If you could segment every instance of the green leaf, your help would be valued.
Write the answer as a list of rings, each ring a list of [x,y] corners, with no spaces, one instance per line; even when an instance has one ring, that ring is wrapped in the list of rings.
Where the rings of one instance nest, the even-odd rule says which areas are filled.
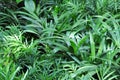
[[[90,71],[88,72],[92,71],[95,71],[97,67],[98,66],[92,65],[90,66],[84,66],[78,69],[78,70],[71,74],[71,77],[74,78],[78,75],[84,73],[82,72]]]
[[[83,43],[85,42],[88,37],[87,35],[83,37],[82,37],[78,44],[78,48],[80,48]]]
[[[109,74],[105,75],[104,80],[108,80],[106,79],[110,80],[108,78],[113,75],[115,71],[110,72]]]
[[[18,4],[22,1],[24,0],[16,0],[17,5]]]
[[[28,69],[25,74],[21,80],[25,80],[28,73]]]
[[[95,44],[94,39],[91,33],[92,32],[89,32],[90,38],[90,43],[91,51],[91,55],[90,56],[93,61],[95,58]]]
[[[99,46],[99,48],[97,53],[97,57],[99,57],[102,53],[103,49],[105,45],[105,39],[104,37]]]
[[[15,72],[11,74],[11,76],[10,80],[14,80],[16,74],[20,69],[20,67],[18,67],[15,71]]]
[[[78,51],[76,43],[74,41],[70,40],[71,46],[73,48],[74,52],[74,54],[77,54],[77,50]]]
[[[76,57],[71,55],[73,54],[68,52],[67,53],[76,63],[80,64],[80,60]]]
[[[25,9],[29,12],[34,12],[35,10],[35,4],[33,0],[25,0]]]

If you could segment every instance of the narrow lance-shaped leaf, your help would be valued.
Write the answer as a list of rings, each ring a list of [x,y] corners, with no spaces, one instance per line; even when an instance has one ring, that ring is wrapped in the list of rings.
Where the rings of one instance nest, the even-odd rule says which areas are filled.
[[[82,37],[77,46],[78,46],[79,49],[84,42],[85,42],[88,37],[87,35],[83,37]]]
[[[105,44],[105,39],[104,37],[100,44],[98,49],[97,56],[98,57],[101,55]]]
[[[90,31],[89,33],[90,37],[90,43],[91,51],[91,55],[90,56],[93,61],[95,58],[95,43],[92,35]]]
[[[73,47],[74,53],[75,54],[77,54],[77,46],[75,42],[71,40],[70,42],[71,44],[72,49]]]
[[[10,80],[14,80],[16,74],[20,69],[20,67],[18,67],[13,74],[11,74]]]
[[[78,75],[84,73],[82,72],[90,71],[88,72],[95,71],[97,67],[98,66],[92,65],[90,66],[84,66],[80,68],[75,72],[71,74],[71,77],[74,78]]]

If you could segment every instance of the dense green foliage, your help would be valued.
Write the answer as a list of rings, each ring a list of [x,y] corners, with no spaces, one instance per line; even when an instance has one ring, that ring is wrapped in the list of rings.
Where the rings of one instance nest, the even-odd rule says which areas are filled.
[[[0,80],[119,80],[120,78],[120,5],[120,0],[40,0],[38,4],[33,0],[24,0],[24,5],[19,5],[22,7],[17,7],[23,0],[17,0],[17,3],[13,0],[6,2],[8,0],[0,1]]]

